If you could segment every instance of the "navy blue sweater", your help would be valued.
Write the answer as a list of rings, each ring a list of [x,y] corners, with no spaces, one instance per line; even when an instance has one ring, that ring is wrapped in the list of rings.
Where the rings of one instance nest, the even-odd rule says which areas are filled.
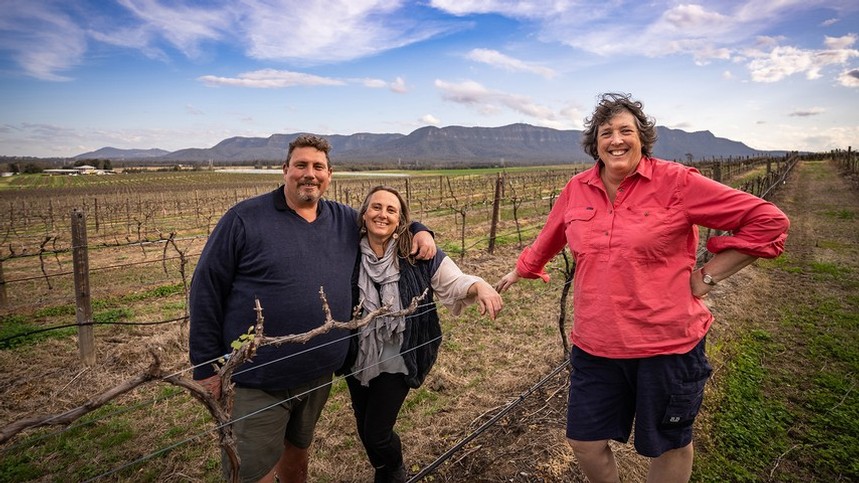
[[[359,250],[357,214],[353,208],[336,202],[320,200],[316,221],[309,223],[286,205],[283,187],[275,191],[243,201],[233,207],[221,218],[208,240],[194,273],[190,294],[190,361],[196,365],[231,352],[230,343],[255,324],[254,298],[259,298],[263,310],[265,334],[271,336],[303,333],[322,324],[324,315],[319,294],[320,286],[324,287],[333,318],[347,322],[351,316],[351,281]],[[238,386],[269,389],[288,389],[333,372],[343,364],[348,347],[348,340],[330,343],[349,334],[344,331],[333,331],[304,343],[261,347],[252,361],[243,365],[232,378]],[[214,369],[207,364],[194,370],[195,380],[214,375]],[[266,363],[288,357],[272,364]]]

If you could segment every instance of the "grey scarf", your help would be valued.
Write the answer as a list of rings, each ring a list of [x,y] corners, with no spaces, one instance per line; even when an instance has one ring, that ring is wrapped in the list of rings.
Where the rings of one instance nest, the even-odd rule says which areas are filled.
[[[363,237],[360,242],[361,255],[361,265],[358,280],[358,286],[363,304],[364,313],[375,310],[384,305],[390,305],[392,311],[402,310],[398,284],[400,275],[397,263],[397,244],[389,240],[382,258],[378,258],[370,247],[367,237]],[[382,372],[380,367],[382,351],[387,343],[397,348],[397,354],[402,344],[405,321],[404,316],[380,316],[362,328],[359,334],[359,350],[353,369],[360,372],[354,375],[364,385]]]

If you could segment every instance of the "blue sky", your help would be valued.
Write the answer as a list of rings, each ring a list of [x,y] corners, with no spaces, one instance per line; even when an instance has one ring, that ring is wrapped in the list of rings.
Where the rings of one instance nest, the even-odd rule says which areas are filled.
[[[827,150],[859,145],[859,2],[852,0],[712,0],[689,3],[653,0],[551,1],[464,0],[382,1],[242,0],[220,1],[184,0],[3,0],[0,26],[0,155],[72,156],[103,147],[174,150],[210,146],[232,136],[267,137],[276,133],[314,132],[320,134],[407,133],[424,126],[501,126],[519,122],[562,129],[580,129],[602,91],[630,92],[662,126],[690,131],[708,130],[717,136],[740,141],[755,149]]]

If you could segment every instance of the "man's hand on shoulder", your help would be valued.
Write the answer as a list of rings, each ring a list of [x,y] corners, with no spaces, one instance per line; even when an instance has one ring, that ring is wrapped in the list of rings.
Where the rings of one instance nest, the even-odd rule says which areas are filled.
[[[432,259],[436,256],[437,248],[434,239],[429,231],[421,231],[414,234],[412,240],[411,254],[416,256],[417,259],[428,260]]]

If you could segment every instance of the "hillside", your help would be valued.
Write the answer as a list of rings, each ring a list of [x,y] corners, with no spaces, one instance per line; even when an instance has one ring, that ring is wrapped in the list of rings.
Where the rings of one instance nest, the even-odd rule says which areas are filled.
[[[326,136],[332,144],[332,156],[336,164],[391,165],[418,167],[460,165],[540,165],[587,161],[587,157],[580,146],[581,130],[559,130],[525,124],[513,124],[495,128],[453,126],[420,128],[407,135],[391,133],[384,134],[362,133]],[[226,139],[209,148],[191,148],[170,152],[158,150],[123,150],[108,148],[78,155],[75,159],[107,158],[111,160],[174,163],[246,163],[255,162],[282,163],[289,143],[300,133],[288,134],[275,134],[266,138],[258,137],[234,137]],[[736,141],[717,137],[708,131],[693,132],[657,127],[658,139],[653,153],[658,157],[682,161],[721,157],[744,157],[758,155],[762,153]],[[768,152],[779,155],[783,152]]]
[[[105,147],[98,150],[76,156],[74,159],[106,159],[115,160],[138,159],[145,159],[160,158],[170,154],[170,152],[162,149],[121,149],[110,147]]]

